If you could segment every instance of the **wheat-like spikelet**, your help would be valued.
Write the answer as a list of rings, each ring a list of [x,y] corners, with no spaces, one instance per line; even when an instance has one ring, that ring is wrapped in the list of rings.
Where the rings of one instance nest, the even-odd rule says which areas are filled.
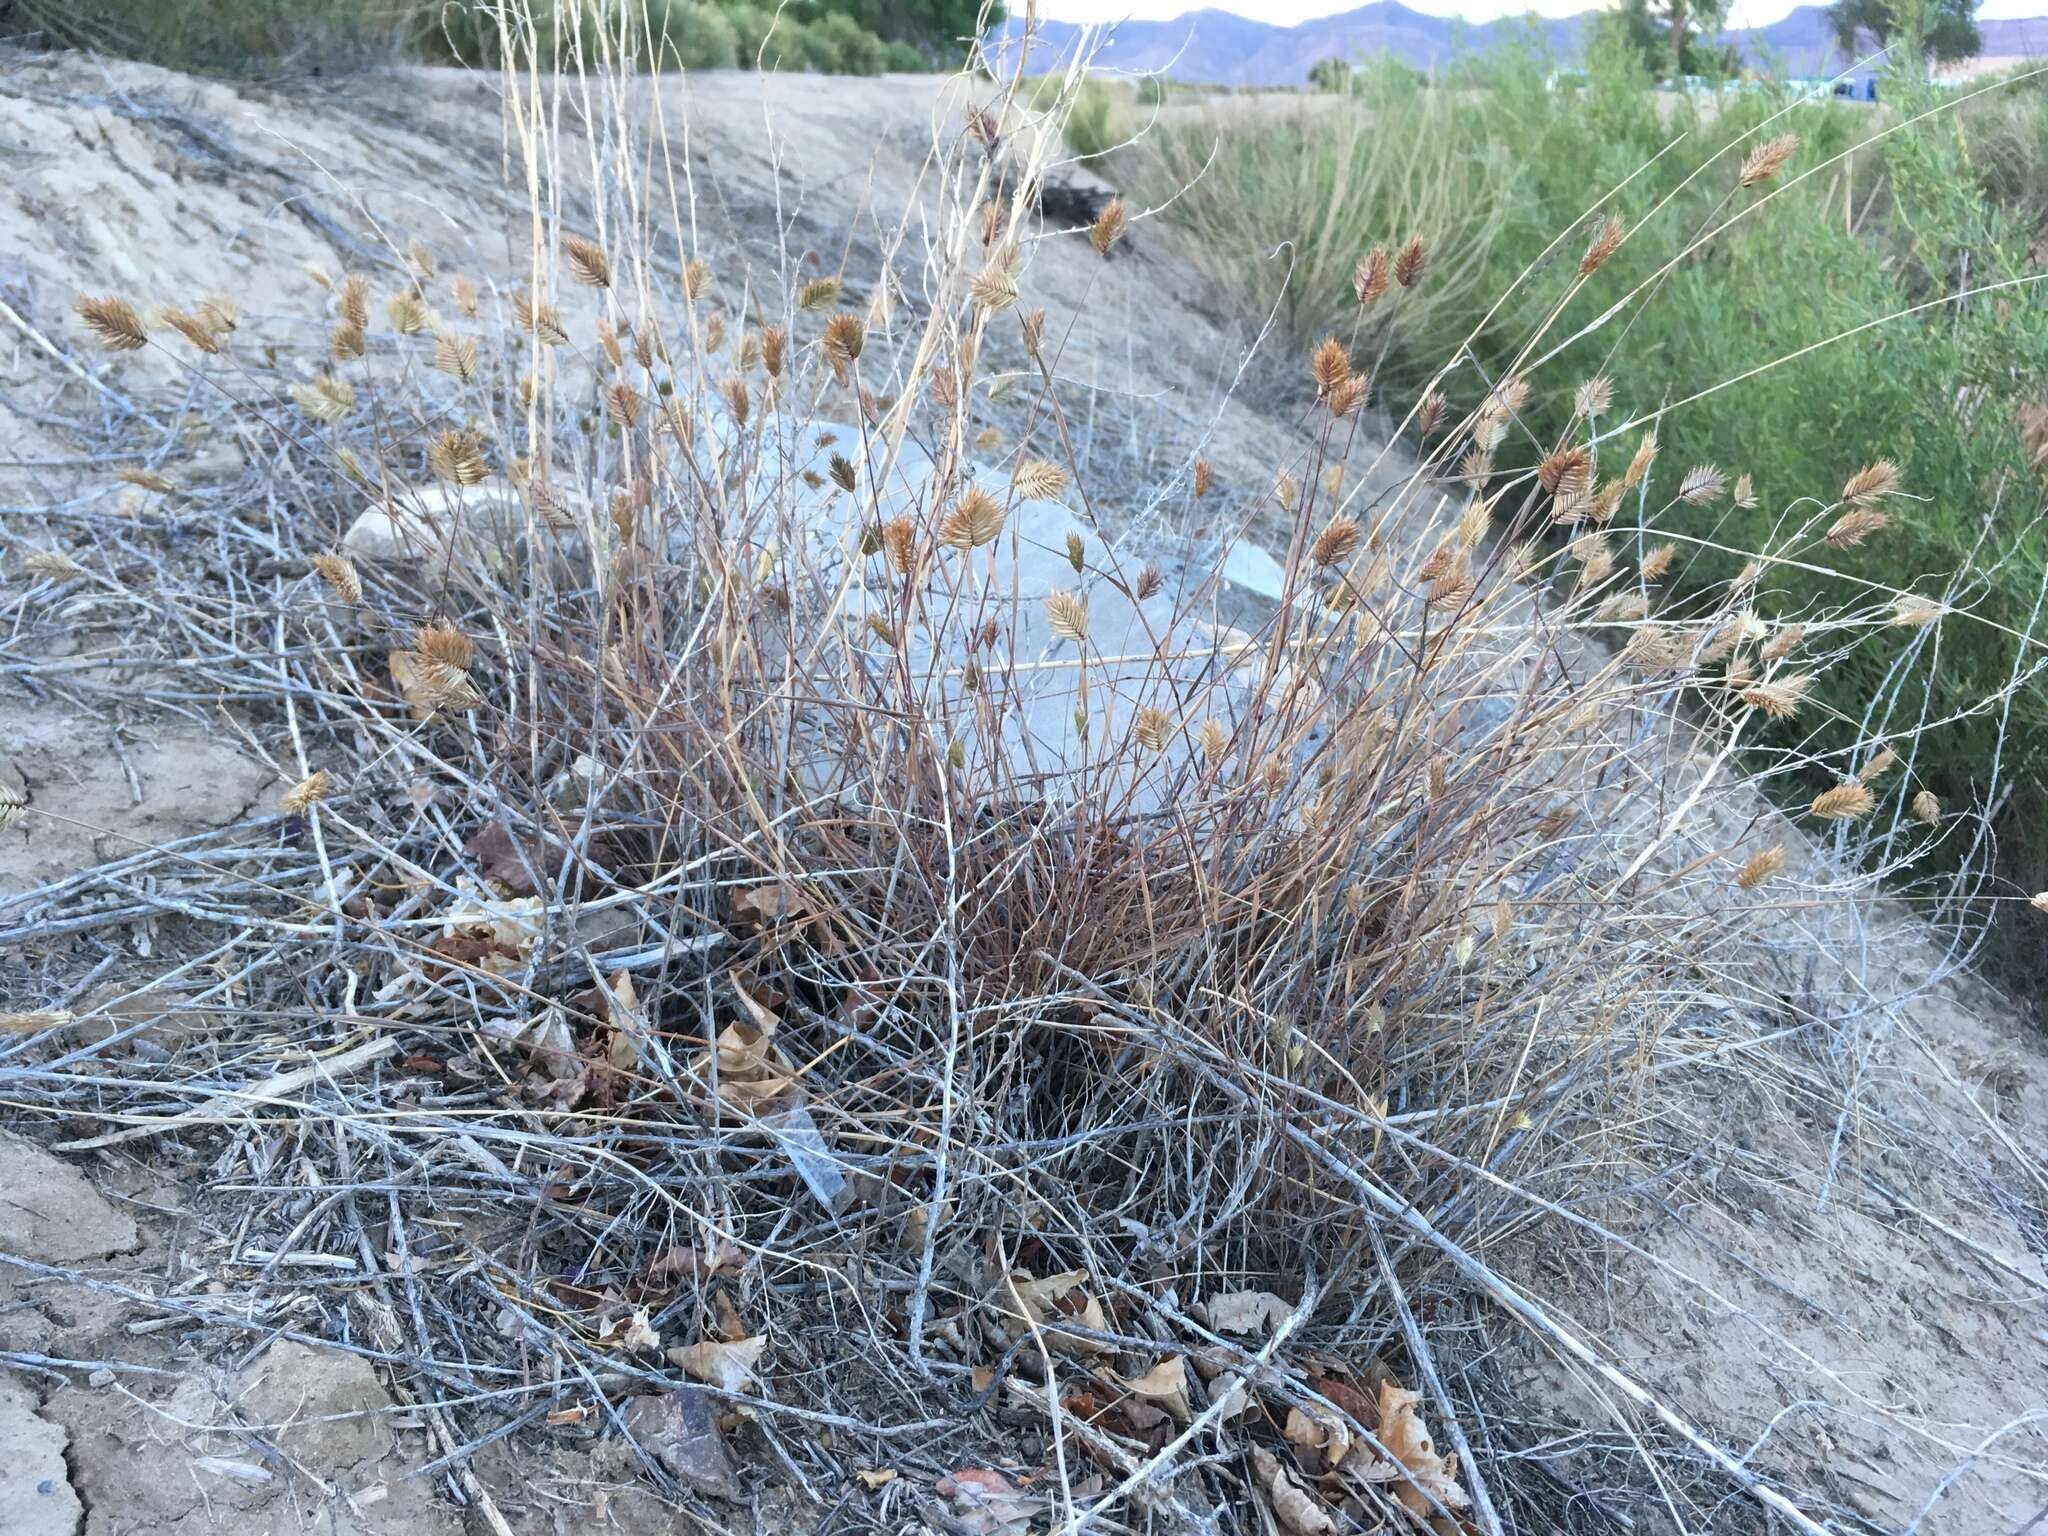
[[[289,814],[301,814],[327,797],[330,787],[330,774],[325,770],[317,770],[289,788],[279,800],[280,809]]]
[[[309,280],[322,290],[330,290],[334,286],[331,277],[316,262],[306,261],[301,264],[300,270]]]
[[[972,280],[969,290],[970,297],[977,306],[992,313],[1005,310],[1015,305],[1019,297],[1019,286],[1007,260],[999,260],[986,265]]]
[[[364,590],[359,572],[347,556],[336,553],[321,553],[311,557],[310,563],[315,571],[342,602],[352,606],[360,605],[364,599]]]
[[[1109,251],[1126,233],[1128,222],[1128,211],[1123,199],[1117,196],[1104,206],[1090,228],[1090,242],[1099,255],[1106,257]]]
[[[480,295],[476,285],[468,276],[458,274],[450,279],[450,293],[457,307],[465,316],[474,319],[480,315]]]
[[[1418,434],[1425,438],[1433,434],[1440,423],[1447,405],[1445,397],[1433,388],[1425,393],[1417,412]]]
[[[434,325],[433,315],[418,294],[410,289],[403,289],[391,295],[385,306],[386,317],[393,330],[404,336],[415,336],[429,331]]]
[[[134,308],[124,299],[116,296],[98,297],[81,295],[74,302],[74,310],[106,350],[118,352],[138,350],[148,344],[148,334]]]
[[[1744,891],[1753,890],[1764,884],[1781,871],[1787,861],[1786,849],[1780,844],[1758,852],[1746,861],[1737,878],[1737,885]]]
[[[682,285],[685,297],[693,302],[708,297],[714,280],[714,274],[707,261],[701,258],[692,258],[684,264],[682,275]]]
[[[1875,798],[1867,787],[1859,782],[1851,781],[1822,792],[1814,798],[1809,809],[1814,817],[1829,820],[1857,819],[1868,814],[1875,808]]]
[[[1914,795],[1910,803],[1910,811],[1916,820],[1929,825],[1938,824],[1942,811],[1941,802],[1932,792],[1924,789]]]
[[[1761,659],[1766,662],[1775,662],[1790,654],[1804,638],[1805,628],[1803,624],[1795,623],[1780,627],[1760,651]]]
[[[1155,564],[1148,562],[1140,571],[1132,589],[1137,600],[1141,603],[1147,601],[1158,594],[1164,588],[1164,575]]]
[[[572,278],[581,285],[601,289],[609,289],[612,283],[612,271],[608,255],[602,247],[587,239],[573,234],[564,234],[562,241],[563,253]]]
[[[1329,335],[1315,348],[1310,361],[1310,371],[1319,399],[1325,399],[1340,385],[1352,376],[1352,367],[1344,348],[1334,335]]]
[[[1865,505],[1897,492],[1900,481],[1900,472],[1896,464],[1888,459],[1879,459],[1850,476],[1842,488],[1840,502],[1854,507]]]
[[[1711,464],[1703,464],[1688,470],[1681,479],[1677,495],[1679,501],[1692,505],[1706,505],[1718,499],[1727,486],[1726,477],[1718,467]]]
[[[796,301],[798,309],[805,312],[816,312],[830,307],[836,303],[841,291],[841,280],[835,276],[823,276],[806,281],[799,290]]]
[[[884,521],[879,528],[879,545],[889,562],[900,574],[908,575],[914,570],[916,530],[913,521],[906,515]]]
[[[1579,264],[1580,277],[1590,276],[1611,257],[1623,241],[1626,229],[1625,223],[1618,214],[1609,212],[1584,253]]]
[[[1645,433],[1639,442],[1622,477],[1622,483],[1626,489],[1634,489],[1646,476],[1659,451],[1659,443],[1654,433]]]
[[[1933,622],[1940,617],[1943,610],[1940,604],[1915,595],[1907,594],[1894,600],[1892,616],[1888,622],[1894,627],[1919,627]]]
[[[435,369],[464,383],[473,382],[480,372],[480,356],[476,340],[471,336],[444,331],[436,335],[432,362]]]
[[[1192,468],[1192,494],[1198,499],[1205,497],[1213,483],[1213,470],[1208,460],[1199,457],[1194,460]]]
[[[357,331],[366,330],[369,323],[369,305],[370,287],[367,277],[358,273],[346,273],[336,295],[336,313],[340,320]]]
[[[332,362],[341,363],[362,359],[366,351],[366,332],[344,322],[336,325],[329,336],[329,355]]]
[[[610,367],[615,370],[623,367],[625,355],[616,329],[607,318],[599,317],[595,328],[600,347]]]
[[[1295,511],[1300,499],[1300,483],[1292,473],[1282,472],[1277,477],[1273,486],[1273,496],[1283,510],[1291,514]]]
[[[1542,488],[1560,500],[1575,498],[1584,494],[1590,485],[1592,470],[1590,455],[1583,446],[1571,445],[1546,455],[1538,466],[1538,480]]]
[[[1638,592],[1616,592],[1602,602],[1594,616],[1595,623],[1622,624],[1634,623],[1647,617],[1650,605],[1647,596]]]
[[[435,623],[416,630],[412,650],[422,660],[465,670],[469,668],[474,658],[473,642],[458,629],[446,623]]]
[[[1203,756],[1212,767],[1220,765],[1228,750],[1228,732],[1221,722],[1213,718],[1204,720],[1195,733],[1196,743]]]
[[[1647,553],[1640,562],[1640,578],[1647,583],[1659,582],[1668,573],[1677,555],[1677,545],[1668,542],[1659,545]]]
[[[219,339],[212,327],[199,315],[171,308],[160,310],[159,319],[182,337],[197,351],[205,355],[219,355],[222,349]]]
[[[623,428],[630,429],[637,425],[644,401],[627,379],[619,378],[612,381],[603,392],[604,409],[608,418]]]
[[[405,249],[406,258],[419,277],[424,280],[431,280],[437,273],[437,262],[430,249],[416,237],[407,241]]]
[[[1866,784],[1872,784],[1899,761],[1897,754],[1890,746],[1881,749],[1858,772],[1856,776],[1859,782]]]
[[[1387,292],[1392,267],[1385,245],[1375,245],[1365,258],[1360,261],[1353,275],[1354,294],[1360,307],[1369,307]]]
[[[434,474],[443,480],[466,486],[481,484],[489,475],[483,440],[474,429],[444,429],[429,448],[428,463]]]
[[[1425,273],[1427,266],[1427,251],[1422,237],[1418,234],[1410,237],[1395,259],[1394,268],[1395,279],[1404,288],[1413,288]]]
[[[293,386],[290,392],[294,401],[307,416],[317,421],[331,424],[340,420],[355,407],[356,397],[353,386],[345,379],[323,372],[306,384]]]
[[[1066,471],[1059,465],[1044,459],[1031,459],[1019,467],[1014,478],[1014,484],[1019,494],[1034,499],[1052,499],[1061,495],[1067,484]]]
[[[570,338],[558,311],[553,305],[537,304],[529,294],[521,292],[514,295],[513,304],[515,318],[521,330],[533,335],[544,344],[554,346],[565,344]]]
[[[132,468],[123,468],[116,471],[116,478],[126,483],[156,494],[170,494],[177,488],[170,480],[158,473],[146,469]]]
[[[1332,417],[1340,420],[1348,417],[1369,399],[1371,380],[1364,374],[1354,374],[1335,387],[1331,392],[1328,404]],[[1332,468],[1341,472],[1342,465],[1336,465]]]
[[[1742,162],[1739,180],[1740,186],[1748,188],[1770,179],[1780,171],[1798,149],[1800,141],[1796,134],[1786,134],[1772,139],[1752,149]]]
[[[1890,517],[1881,510],[1859,507],[1843,514],[1825,531],[1824,542],[1834,550],[1846,550],[1862,544],[1867,538],[1889,526]]]
[[[996,500],[978,486],[971,486],[946,515],[940,525],[941,542],[957,549],[966,550],[989,544],[1000,536],[1005,522],[1005,512]]]
[[[1131,735],[1144,750],[1156,752],[1164,748],[1172,738],[1176,723],[1168,712],[1156,706],[1144,706],[1137,711],[1132,722]]]
[[[737,426],[744,428],[749,420],[751,395],[746,380],[740,376],[735,376],[725,381],[721,387],[721,391],[731,417]]]
[[[1786,721],[1795,715],[1811,683],[1809,673],[1778,677],[1749,687],[1741,695],[1744,702],[1773,719]]]
[[[1045,600],[1045,609],[1049,626],[1058,637],[1078,643],[1085,642],[1088,634],[1088,611],[1085,601],[1076,595],[1065,591],[1055,590]]]
[[[1601,374],[1584,381],[1574,393],[1574,412],[1583,417],[1593,417],[1605,412],[1612,403],[1613,393],[1613,383],[1609,377]]]
[[[1357,548],[1362,536],[1360,525],[1349,516],[1339,515],[1329,522],[1315,541],[1311,549],[1311,558],[1314,564],[1324,569],[1343,563]]]
[[[66,553],[53,550],[34,550],[21,559],[21,568],[30,575],[53,581],[69,580],[86,574],[84,567]]]
[[[837,373],[843,377],[860,356],[865,345],[865,328],[860,318],[848,311],[839,311],[827,322],[821,341],[822,349]]]
[[[1758,498],[1755,492],[1752,476],[1746,472],[1738,476],[1732,491],[1731,500],[1736,507],[1746,510],[1752,509],[1758,505]]]

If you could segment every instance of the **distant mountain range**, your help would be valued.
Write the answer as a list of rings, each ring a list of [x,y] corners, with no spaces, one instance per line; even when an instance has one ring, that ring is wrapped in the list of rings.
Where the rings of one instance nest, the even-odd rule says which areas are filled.
[[[1194,11],[1166,21],[1126,21],[1115,26],[1097,57],[1102,66],[1129,71],[1163,71],[1180,80],[1236,86],[1291,86],[1304,84],[1311,66],[1324,58],[1355,59],[1384,52],[1419,68],[1442,65],[1461,53],[1483,52],[1511,36],[1527,35],[1528,19],[1476,24],[1420,13],[1394,0],[1373,0],[1353,11],[1282,27],[1215,9]],[[1745,56],[1779,74],[1802,77],[1838,74],[1855,61],[1839,58],[1825,6],[1805,4],[1770,26],[1724,34]],[[1983,57],[2048,56],[2048,17],[2024,20],[1980,20]],[[1597,11],[1533,22],[1552,51],[1563,59],[1576,58],[1584,31]],[[1032,70],[1048,69],[1072,49],[1082,28],[1073,23],[1043,22],[1033,46]],[[1013,18],[994,37],[1013,43],[1023,34],[1022,22]]]

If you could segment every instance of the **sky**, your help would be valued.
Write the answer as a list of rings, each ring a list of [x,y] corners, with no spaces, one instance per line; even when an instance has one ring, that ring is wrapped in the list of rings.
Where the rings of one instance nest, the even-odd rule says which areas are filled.
[[[1221,9],[1282,26],[1354,9],[1365,0],[1040,0],[1040,14],[1050,19],[1073,21],[1111,21],[1126,18],[1158,20],[1203,8]],[[1412,9],[1438,15],[1459,15],[1478,22],[1535,11],[1551,16],[1569,15],[1597,7],[1602,0],[1401,0]],[[1733,0],[1729,24],[1736,28],[1765,25],[1788,14],[1800,0]],[[1977,13],[1983,19],[2036,17],[2048,12],[2048,0],[1985,0]],[[1021,0],[1012,0],[1012,14],[1022,11]]]

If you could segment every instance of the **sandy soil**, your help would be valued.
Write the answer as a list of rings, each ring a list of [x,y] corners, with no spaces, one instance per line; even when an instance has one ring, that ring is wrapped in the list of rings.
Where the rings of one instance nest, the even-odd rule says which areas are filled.
[[[1940,946],[1904,911],[1885,908],[1852,930],[1803,933],[1714,967],[1732,1002],[1760,1019],[1755,1051],[1670,1073],[1646,1116],[1645,1167],[1681,1169],[1580,1211],[1638,1245],[1591,1268],[1568,1243],[1513,1256],[1523,1273],[1564,1283],[1579,1322],[1646,1383],[1770,1472],[1828,1490],[1878,1531],[2017,1534],[2048,1509],[2048,1232],[2030,1223],[2042,1202],[2048,1059],[1988,990],[1959,977],[1932,983]],[[0,530],[11,570],[54,505],[117,516],[126,490],[66,438],[63,419],[170,378],[99,377],[64,312],[79,289],[176,302],[226,288],[266,323],[315,312],[301,265],[385,267],[412,236],[481,282],[516,282],[521,205],[500,183],[500,118],[488,80],[425,70],[277,89],[231,89],[132,66],[0,57],[0,302]],[[48,1126],[0,1142],[0,1350],[0,1529],[40,1536],[314,1530],[412,1536],[461,1530],[475,1492],[449,1470],[406,1476],[449,1449],[390,1374],[270,1320],[271,1340],[229,1357],[187,1329],[170,1297],[210,1284],[208,1235],[190,1226],[184,1177],[113,1155],[59,1162],[35,1145]],[[1141,222],[1126,258],[1103,265],[1072,238],[1049,238],[1035,256],[1026,297],[1075,322],[1064,368],[1081,407],[1084,465],[1118,515],[1142,523],[1148,487],[1192,451],[1211,457],[1226,496],[1266,486],[1291,444],[1289,421],[1227,391],[1242,354],[1178,277],[1167,237]],[[928,81],[731,76],[663,85],[672,121],[687,117],[698,212],[711,258],[725,270],[788,246],[824,269],[873,270],[890,211],[910,196],[932,113],[959,111]],[[64,798],[74,829],[0,847],[0,899],[244,814],[279,778],[215,708],[123,709],[82,690],[28,691],[0,684],[0,772],[39,800]],[[475,1472],[519,1531],[673,1529],[673,1520],[596,1430],[553,1451],[484,1454]],[[1498,1362],[1581,1485],[1598,1488],[1613,1423],[1592,1389],[1503,1338]],[[248,442],[192,442],[170,472],[202,520],[208,479],[240,472]],[[86,964],[55,934],[0,956],[0,986]],[[1870,1003],[1852,1018],[1818,1002],[1858,989]],[[1667,1529],[1651,1500],[1639,1528]]]

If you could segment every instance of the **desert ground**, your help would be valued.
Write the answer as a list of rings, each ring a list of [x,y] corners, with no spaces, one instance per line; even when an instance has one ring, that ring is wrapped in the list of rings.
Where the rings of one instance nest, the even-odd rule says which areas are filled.
[[[305,580],[308,540],[289,534],[291,469],[258,426],[195,412],[189,432],[137,403],[185,386],[149,357],[117,373],[82,342],[69,308],[79,292],[125,291],[151,303],[231,291],[250,330],[297,325],[320,299],[303,269],[384,271],[407,238],[493,292],[523,280],[525,190],[511,182],[496,78],[419,67],[281,88],[238,87],[72,56],[0,56],[0,527],[7,634],[0,647],[0,777],[60,815],[0,843],[0,1008],[65,1010],[63,1029],[0,1036],[0,1528],[13,1536],[746,1530],[1044,1530],[1062,1511],[1027,1489],[1044,1439],[991,1403],[905,1393],[888,1439],[803,1413],[726,1425],[741,1464],[707,1470],[688,1459],[704,1427],[592,1408],[619,1384],[423,1371],[401,1298],[476,1263],[478,1235],[458,1212],[423,1250],[301,1246],[294,1142],[322,1064],[283,1040],[245,1045],[279,1084],[209,1122],[135,1110],[238,1004],[254,959],[189,863],[276,840],[278,796],[302,774],[189,656],[211,621],[194,610],[185,635],[133,635],[123,595],[164,564],[230,563],[255,586]],[[1747,1471],[1825,1502],[1825,1530],[2019,1536],[2048,1517],[2048,1048],[1900,902],[1788,919],[1715,982],[1726,998],[1711,1026],[1681,1018],[1660,1042],[1632,1141],[1561,1206],[1500,1237],[1493,1262],[1555,1298],[1612,1369],[1673,1407]],[[1301,420],[1179,271],[1168,221],[1140,217],[1117,260],[1099,261],[1080,234],[1047,233],[1028,268],[1032,299],[1075,328],[1062,355],[1081,474],[1103,522],[1175,553],[1154,489],[1171,466],[1200,453],[1231,495],[1265,487]],[[730,278],[785,255],[857,278],[877,267],[934,135],[960,131],[961,83],[713,74],[649,86],[689,162],[701,246]],[[1489,1440],[1557,1494],[1558,1528],[1678,1529],[1659,1490],[1627,1475],[1632,1439],[1671,1437],[1606,1375],[1540,1347],[1508,1317],[1449,1288],[1434,1304],[1468,1312],[1459,1367],[1494,1384]],[[99,529],[112,555],[51,623],[19,562],[65,529]],[[1013,1447],[1008,1502],[972,1497],[966,1445],[940,1423],[958,1412]],[[1725,1469],[1698,1459],[1692,1475],[1725,1491],[1706,1530],[1786,1530]],[[1231,602],[1256,613],[1277,550],[1244,552]],[[116,468],[149,468],[177,485],[169,497],[115,479]],[[105,423],[133,423],[133,448],[109,458]],[[286,487],[270,512],[248,511],[256,481]],[[1703,768],[1669,746],[1675,793]],[[231,547],[217,525],[227,506],[249,526]],[[1397,482],[1409,465],[1390,453],[1370,473]],[[1820,869],[1829,848],[1783,832]]]

